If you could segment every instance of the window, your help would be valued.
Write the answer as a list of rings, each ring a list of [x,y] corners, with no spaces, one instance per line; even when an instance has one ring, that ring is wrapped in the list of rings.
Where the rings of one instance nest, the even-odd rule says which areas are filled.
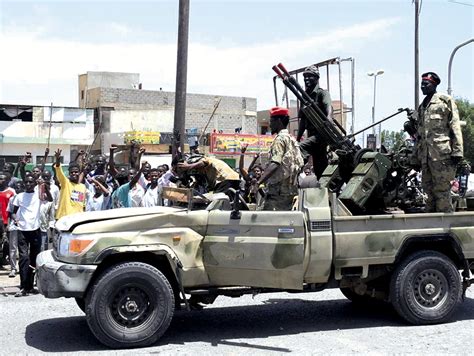
[[[81,90],[81,100],[84,100],[84,90]]]

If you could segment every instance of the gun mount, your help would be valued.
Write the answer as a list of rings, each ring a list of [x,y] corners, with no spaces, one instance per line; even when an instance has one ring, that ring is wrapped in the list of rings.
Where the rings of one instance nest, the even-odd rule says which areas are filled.
[[[334,122],[328,119],[313,100],[281,63],[272,67],[272,68],[288,89],[294,94],[301,104],[301,110],[319,133],[321,138],[327,142],[330,150],[338,156],[331,162],[323,173],[320,182],[321,186],[326,187],[332,192],[337,193],[340,201],[354,214],[383,211],[391,207],[397,207],[407,210],[419,202],[416,176],[410,175],[411,168],[407,163],[410,150],[406,147],[396,153],[386,154],[361,147],[354,142],[355,135],[368,129],[403,112],[407,112],[409,118],[413,112],[407,108],[400,109],[395,113],[364,129],[352,135],[345,135],[344,131]]]

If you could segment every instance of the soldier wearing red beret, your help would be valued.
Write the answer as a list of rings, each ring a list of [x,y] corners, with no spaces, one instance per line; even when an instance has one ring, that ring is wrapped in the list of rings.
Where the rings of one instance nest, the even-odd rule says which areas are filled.
[[[266,182],[267,184],[267,192],[264,199],[263,210],[291,210],[293,204],[293,200],[297,193],[297,178],[303,164],[303,158],[296,141],[289,133],[287,129],[289,121],[289,113],[288,109],[279,107],[273,107],[270,111],[270,128],[272,134],[277,134],[270,148],[270,162],[257,183],[259,186]]]

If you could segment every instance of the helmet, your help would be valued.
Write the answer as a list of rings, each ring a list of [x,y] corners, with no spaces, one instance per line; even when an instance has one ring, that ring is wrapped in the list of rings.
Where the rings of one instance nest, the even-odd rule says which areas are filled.
[[[315,76],[319,78],[320,77],[319,68],[314,65],[310,65],[304,70],[303,75],[310,76],[310,75]]]

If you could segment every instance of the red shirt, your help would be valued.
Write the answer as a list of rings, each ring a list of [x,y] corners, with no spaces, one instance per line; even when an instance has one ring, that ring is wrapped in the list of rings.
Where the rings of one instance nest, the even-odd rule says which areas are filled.
[[[7,209],[10,198],[14,196],[16,194],[14,189],[13,189],[9,187],[8,188],[2,191],[0,191],[0,209],[3,222],[4,225],[8,224],[8,216]]]

